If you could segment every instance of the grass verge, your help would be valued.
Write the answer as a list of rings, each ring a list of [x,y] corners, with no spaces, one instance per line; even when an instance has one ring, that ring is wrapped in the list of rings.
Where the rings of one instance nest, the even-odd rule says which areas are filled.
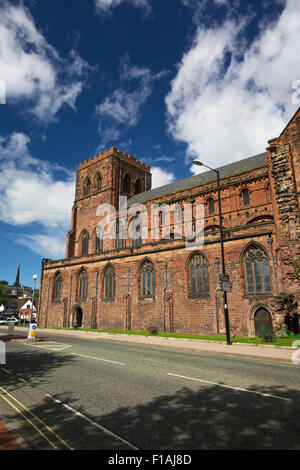
[[[105,329],[96,329],[82,328],[78,329],[72,328],[58,328],[61,330],[65,330],[82,331],[115,334],[140,335],[145,336],[153,336],[173,338],[193,339],[200,340],[211,341],[226,342],[226,336],[211,336],[191,334],[178,333],[162,332],[158,332],[155,336],[147,331],[124,330],[112,329],[113,330]],[[294,337],[285,336],[275,337],[270,341],[266,341],[260,337],[250,337],[232,336],[231,339],[232,343],[241,343],[258,344],[278,346],[286,346],[291,347],[294,341],[299,340],[300,342],[300,338]]]

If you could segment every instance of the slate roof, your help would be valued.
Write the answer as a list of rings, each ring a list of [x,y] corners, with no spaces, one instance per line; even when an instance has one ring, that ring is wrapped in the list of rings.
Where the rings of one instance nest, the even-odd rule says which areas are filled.
[[[216,180],[216,173],[210,170],[200,174],[177,181],[139,194],[132,197],[128,202],[128,206],[130,207],[134,204],[142,204],[150,200],[156,199],[161,197],[212,182]],[[260,154],[217,168],[219,171],[220,179],[250,171],[267,165],[267,152],[265,152]]]

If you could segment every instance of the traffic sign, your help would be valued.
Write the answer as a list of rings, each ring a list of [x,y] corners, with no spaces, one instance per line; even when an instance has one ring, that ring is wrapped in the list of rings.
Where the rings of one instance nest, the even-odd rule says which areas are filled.
[[[37,325],[35,324],[30,324],[28,335],[28,339],[35,339],[36,334],[37,330]]]
[[[232,283],[230,282],[223,282],[222,285],[223,283],[223,288],[222,290],[226,292],[232,292]]]

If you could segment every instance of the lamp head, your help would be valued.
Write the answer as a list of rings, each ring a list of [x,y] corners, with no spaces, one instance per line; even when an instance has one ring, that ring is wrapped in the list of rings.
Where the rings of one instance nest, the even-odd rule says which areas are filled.
[[[203,163],[196,159],[197,160],[193,160],[193,164],[200,166],[203,166]]]
[[[33,274],[33,279],[36,280],[37,280],[38,276],[35,274],[34,276]]]

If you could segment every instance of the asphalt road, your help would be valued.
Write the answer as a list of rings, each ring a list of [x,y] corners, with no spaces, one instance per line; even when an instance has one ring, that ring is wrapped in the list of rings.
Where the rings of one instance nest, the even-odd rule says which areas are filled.
[[[300,449],[299,437],[300,433],[300,375],[297,366],[249,360],[131,345],[94,339],[86,339],[41,333],[45,341],[30,344],[15,342],[6,342],[6,365],[0,365],[0,411],[7,421],[18,425],[18,431],[30,444],[32,448],[136,450],[248,449]]]

